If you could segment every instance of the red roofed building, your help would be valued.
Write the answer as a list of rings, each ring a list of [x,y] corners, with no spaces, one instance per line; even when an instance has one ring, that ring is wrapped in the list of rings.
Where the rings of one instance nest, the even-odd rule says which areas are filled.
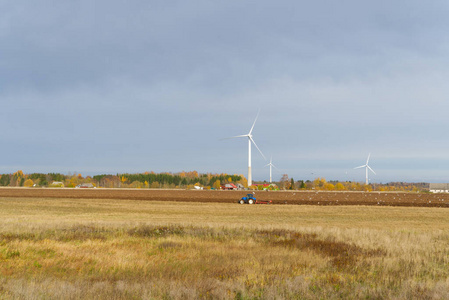
[[[228,183],[222,186],[223,191],[224,190],[237,190],[238,188],[235,184],[231,183]]]

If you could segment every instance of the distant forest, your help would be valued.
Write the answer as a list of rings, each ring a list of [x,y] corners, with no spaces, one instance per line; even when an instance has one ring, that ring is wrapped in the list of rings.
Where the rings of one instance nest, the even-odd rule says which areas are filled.
[[[93,186],[101,188],[157,188],[190,189],[199,186],[205,189],[219,189],[223,185],[229,183],[241,184],[247,188],[247,179],[242,175],[216,174],[209,173],[201,174],[196,171],[172,173],[161,173],[149,172],[141,173],[106,174],[84,177],[80,174],[72,174],[66,175],[58,173],[37,173],[25,174],[20,170],[12,174],[0,174],[0,186],[19,187],[60,187],[73,188],[82,184],[91,183]],[[375,183],[367,185],[359,182],[352,182],[328,181],[324,178],[317,178],[312,181],[308,180],[296,180],[289,178],[287,174],[283,174],[281,180],[273,184],[284,190],[312,190],[335,191],[400,191],[417,192],[428,191],[429,183],[418,183],[392,182],[384,184]],[[249,189],[262,189],[267,188],[268,183],[265,181],[256,181]]]
[[[239,183],[246,186],[247,182],[246,178],[242,175],[214,174],[200,174],[196,171],[189,172],[169,173],[158,173],[150,172],[130,174],[126,173],[113,175],[107,174],[83,177],[81,174],[66,175],[58,173],[37,173],[25,174],[20,170],[12,174],[0,174],[0,186],[21,187],[21,186],[28,187],[75,187],[84,183],[92,183],[95,187],[114,188],[192,188],[196,185],[204,187],[211,187],[220,188],[221,184],[232,183]]]

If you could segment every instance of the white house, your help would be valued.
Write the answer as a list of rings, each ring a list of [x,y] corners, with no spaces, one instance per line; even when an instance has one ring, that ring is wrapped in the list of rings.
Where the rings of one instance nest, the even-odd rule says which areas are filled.
[[[433,193],[449,193],[449,183],[430,183],[429,187],[429,191]]]

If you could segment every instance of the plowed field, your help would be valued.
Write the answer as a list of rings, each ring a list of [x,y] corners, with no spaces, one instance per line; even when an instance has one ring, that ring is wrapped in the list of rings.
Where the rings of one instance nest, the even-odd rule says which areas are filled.
[[[235,203],[248,192],[244,191],[221,191],[199,190],[173,190],[151,189],[73,189],[35,188],[0,188],[0,197],[35,198],[64,198],[105,199],[140,200],[155,201],[211,202]],[[256,191],[255,194],[258,200],[271,200],[273,204],[310,205],[364,205],[397,206],[442,207],[449,207],[449,194],[440,194],[388,192],[327,192],[321,191],[317,192],[313,191],[272,191],[268,192]]]

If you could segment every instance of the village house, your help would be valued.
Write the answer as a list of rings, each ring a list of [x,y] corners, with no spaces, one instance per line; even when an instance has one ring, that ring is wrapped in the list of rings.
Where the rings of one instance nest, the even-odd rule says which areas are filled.
[[[429,187],[429,191],[433,193],[449,193],[449,183],[430,183]]]

